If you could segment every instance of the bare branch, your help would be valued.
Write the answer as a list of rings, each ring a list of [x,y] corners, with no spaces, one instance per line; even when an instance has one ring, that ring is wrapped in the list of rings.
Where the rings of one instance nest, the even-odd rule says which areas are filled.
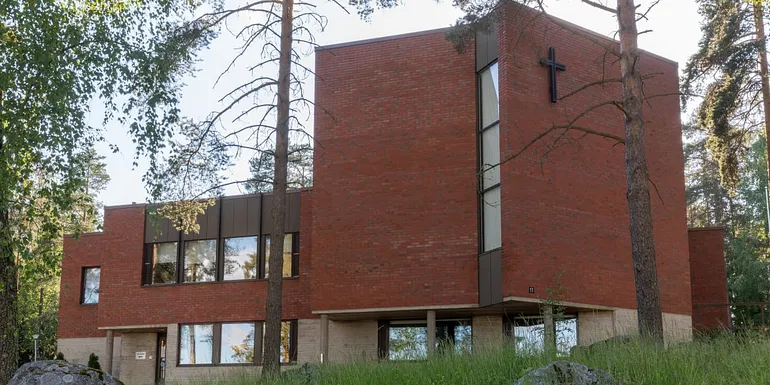
[[[617,15],[617,10],[610,7],[602,4],[598,2],[590,0],[581,0],[582,2],[591,6],[599,9],[614,14],[612,15]]]

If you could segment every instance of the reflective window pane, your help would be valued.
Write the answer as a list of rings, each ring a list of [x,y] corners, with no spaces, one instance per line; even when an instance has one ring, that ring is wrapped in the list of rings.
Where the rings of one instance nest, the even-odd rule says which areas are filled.
[[[480,74],[481,84],[481,97],[482,127],[485,127],[499,120],[499,102],[498,98],[499,94],[498,85],[498,64],[496,63]]]
[[[283,251],[283,256],[282,277],[292,277],[292,256],[293,234],[285,234],[284,240]],[[265,239],[265,278],[268,278],[269,274],[270,245],[270,236],[266,234]]]
[[[501,210],[500,187],[498,187],[485,192],[482,197],[483,201],[483,233],[484,251],[492,250],[501,247]]]
[[[179,362],[181,365],[190,364],[209,364],[213,363],[212,359],[213,355],[213,332],[214,328],[212,324],[205,325],[180,325],[180,341]]]
[[[158,243],[153,245],[152,284],[174,283],[177,282],[177,242],[169,242],[167,243]]]
[[[391,325],[389,333],[389,348],[388,357],[392,360],[421,360],[427,358],[427,325],[412,326],[410,325]]]
[[[196,241],[189,241],[185,242],[184,267],[184,282],[201,282],[214,281],[216,278],[216,240],[200,240]]]
[[[229,238],[224,240],[224,280],[257,279],[258,256],[257,245],[258,244],[256,235],[249,237]]]
[[[100,282],[100,270],[99,266],[94,268],[87,268],[83,270],[82,304],[98,304],[99,300]]]
[[[281,323],[280,349],[280,363],[287,363],[291,362],[291,346],[290,348],[291,340],[291,322],[285,321]]]
[[[221,329],[221,340],[220,363],[224,364],[245,363],[253,363],[255,357],[254,353],[255,329],[254,323],[241,323],[237,324],[222,324]]]
[[[500,158],[499,125],[496,125],[482,132],[482,160],[483,182],[483,188],[485,189],[494,185],[500,183],[500,166],[499,168]]]

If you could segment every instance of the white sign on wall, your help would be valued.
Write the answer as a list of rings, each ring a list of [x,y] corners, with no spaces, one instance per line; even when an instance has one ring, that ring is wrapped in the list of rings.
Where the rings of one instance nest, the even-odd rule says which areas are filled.
[[[138,360],[142,360],[146,359],[146,352],[136,352],[135,355],[135,359]]]

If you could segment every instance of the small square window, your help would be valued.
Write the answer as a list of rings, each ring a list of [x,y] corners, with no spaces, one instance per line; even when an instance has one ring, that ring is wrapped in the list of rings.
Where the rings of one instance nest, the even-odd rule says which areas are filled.
[[[99,300],[100,286],[100,267],[83,268],[82,277],[81,302],[83,304],[98,304]]]

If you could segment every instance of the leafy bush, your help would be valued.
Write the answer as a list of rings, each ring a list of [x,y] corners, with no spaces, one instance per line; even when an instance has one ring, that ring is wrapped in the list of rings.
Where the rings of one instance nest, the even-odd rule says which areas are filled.
[[[88,363],[87,366],[94,369],[101,370],[101,365],[100,365],[98,356],[93,353],[91,353],[89,357]]]

